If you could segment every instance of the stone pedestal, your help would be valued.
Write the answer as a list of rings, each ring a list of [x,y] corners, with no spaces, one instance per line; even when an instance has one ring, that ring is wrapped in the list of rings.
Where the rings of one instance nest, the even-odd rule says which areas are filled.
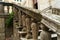
[[[25,18],[26,20],[26,15],[24,13],[22,16],[22,24],[23,28],[22,31],[26,31],[26,23]]]
[[[37,23],[33,22],[31,25],[32,31],[33,40],[38,40],[38,28]]]
[[[29,39],[32,37],[30,33],[31,29],[31,17],[30,19],[27,15],[26,22],[27,33],[26,38]]]
[[[23,28],[22,25],[22,14],[20,10],[19,10],[18,14],[19,18],[19,28],[23,29],[21,28]]]

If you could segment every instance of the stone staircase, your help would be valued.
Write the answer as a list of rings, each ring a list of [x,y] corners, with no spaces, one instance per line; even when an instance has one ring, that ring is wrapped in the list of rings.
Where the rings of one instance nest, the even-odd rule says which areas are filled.
[[[20,40],[33,40],[33,38],[28,39],[26,38],[27,32],[22,31],[18,31],[18,32],[20,35]],[[53,32],[51,35],[52,40],[57,40],[57,34]],[[39,30],[38,36],[38,40],[40,40],[40,32],[43,30]],[[31,35],[32,35],[32,34],[31,33]]]

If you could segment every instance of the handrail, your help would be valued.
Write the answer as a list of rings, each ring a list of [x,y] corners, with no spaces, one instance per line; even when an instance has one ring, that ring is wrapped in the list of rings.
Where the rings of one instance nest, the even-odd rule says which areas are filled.
[[[51,9],[51,6],[50,6],[46,8],[41,11],[41,12],[45,12]]]
[[[42,16],[43,18],[41,22],[49,28],[53,30],[51,31],[53,31],[60,35],[57,31],[60,26],[60,16],[58,15],[47,13],[42,13]]]

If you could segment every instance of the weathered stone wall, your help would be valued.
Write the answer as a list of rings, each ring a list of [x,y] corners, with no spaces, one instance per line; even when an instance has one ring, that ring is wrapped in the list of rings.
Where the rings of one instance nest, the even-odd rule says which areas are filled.
[[[1,3],[0,5],[0,40],[5,40],[5,20],[3,16],[4,14],[3,15],[4,9],[4,7]]]
[[[4,18],[0,18],[0,40],[5,40],[5,29]]]

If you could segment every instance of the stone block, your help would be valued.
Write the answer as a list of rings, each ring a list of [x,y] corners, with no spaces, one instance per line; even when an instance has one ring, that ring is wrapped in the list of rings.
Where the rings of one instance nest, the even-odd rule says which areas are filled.
[[[4,32],[5,31],[5,27],[4,18],[0,18],[0,32]]]
[[[0,33],[0,40],[5,40],[5,33]]]
[[[0,28],[0,33],[3,32],[5,32],[5,28],[0,27],[2,28]]]

